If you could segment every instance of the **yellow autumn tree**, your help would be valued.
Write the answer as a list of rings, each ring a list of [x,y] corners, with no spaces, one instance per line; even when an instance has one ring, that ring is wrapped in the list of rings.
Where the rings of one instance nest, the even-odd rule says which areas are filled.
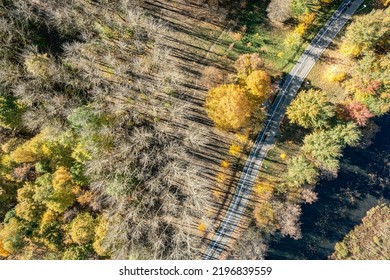
[[[108,249],[104,247],[104,240],[107,235],[108,229],[108,222],[106,217],[102,215],[103,216],[98,217],[97,220],[97,225],[95,228],[95,232],[93,245],[92,245],[95,252],[100,256],[108,256],[109,254]]]
[[[47,137],[48,131],[44,130],[32,138],[16,148],[15,150],[10,153],[10,159],[18,163],[23,163],[34,162],[38,160],[42,155],[42,146],[44,142],[45,142]]]
[[[367,14],[355,17],[351,24],[348,27],[345,33],[340,49],[341,52],[349,56],[356,57],[377,50],[386,52],[388,44],[388,35],[390,28],[390,7],[385,9],[377,9]],[[385,45],[385,48],[381,47]]]
[[[18,189],[17,193],[17,197],[18,203],[15,208],[16,215],[21,218],[27,221],[33,222],[37,222],[41,217],[44,211],[44,207],[41,203],[34,200],[35,191],[35,187],[32,183],[26,182],[22,188]]]
[[[271,86],[271,78],[265,71],[259,70],[253,72],[247,77],[246,81],[246,85],[249,92],[257,104],[261,104],[263,102],[268,98],[270,94],[272,89]]]
[[[305,23],[300,23],[300,25],[299,23],[295,29],[294,28],[294,33],[295,33],[300,36],[302,37],[305,33],[308,27]]]
[[[55,212],[49,209],[45,211],[45,212],[42,216],[42,217],[40,225],[40,231],[42,232],[52,224],[55,222],[58,216],[59,215]]]
[[[93,240],[95,233],[94,228],[95,230],[95,220],[89,213],[85,212],[85,213],[80,214],[74,218],[70,225],[70,232],[69,232],[71,237],[74,242],[80,245],[89,243]]]
[[[331,66],[326,70],[324,74],[326,79],[332,82],[340,82],[344,81],[346,77],[346,73],[341,69],[337,66]]]
[[[316,16],[314,12],[312,12],[306,11],[303,15],[298,18],[299,22],[304,23],[302,24],[308,25],[312,24],[315,19],[315,15]]]
[[[24,247],[25,243],[25,233],[26,227],[22,220],[21,220],[13,216],[8,222],[3,225],[5,226],[0,227],[0,238],[2,245],[1,247],[10,254],[14,253]]]
[[[8,258],[9,253],[8,251],[4,249],[4,245],[2,241],[0,239],[0,257],[6,258],[7,256]]]
[[[75,201],[76,197],[76,192],[79,188],[75,183],[70,173],[66,168],[61,166],[56,171],[53,175],[47,173],[41,176],[36,179],[36,184],[34,198],[35,201],[45,204],[47,208],[55,212],[59,213],[63,213],[68,207],[72,206]]]
[[[241,150],[241,146],[234,143],[230,146],[229,150],[229,154],[233,156],[238,156],[240,154]]]
[[[206,99],[206,111],[208,115],[214,122],[217,128],[221,129],[234,131],[238,130],[246,125],[252,113],[253,107],[246,93],[245,89],[238,85],[232,84],[228,84],[210,90]]]
[[[259,182],[255,185],[254,189],[255,193],[259,198],[260,200],[264,200],[266,201],[270,199],[272,197],[274,189],[274,185],[272,183],[268,182]]]
[[[202,222],[197,226],[199,227],[197,227],[199,231],[203,233],[204,231],[205,233],[206,227],[206,226],[204,222]]]
[[[1,237],[0,240],[0,257],[5,258],[9,256],[9,252],[4,248],[4,243]],[[0,225],[0,233],[2,230],[3,229],[1,223]]]
[[[266,230],[271,230],[275,228],[276,222],[276,215],[271,203],[267,201],[261,203],[257,203],[253,212],[256,222],[257,226]]]

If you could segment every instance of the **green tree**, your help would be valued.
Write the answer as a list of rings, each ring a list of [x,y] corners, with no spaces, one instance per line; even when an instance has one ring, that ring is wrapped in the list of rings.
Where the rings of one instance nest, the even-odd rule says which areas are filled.
[[[7,128],[19,128],[22,124],[22,115],[24,111],[23,106],[18,102],[16,98],[10,95],[5,95],[7,96],[1,96],[0,99],[0,126]]]
[[[330,131],[316,131],[311,134],[306,136],[304,140],[304,145],[302,146],[302,150],[308,159],[312,160],[316,165],[322,169],[327,170],[333,173],[337,172],[339,168],[339,163],[338,158],[340,158],[342,154],[342,145],[336,141]]]
[[[17,184],[13,182],[9,182],[4,180],[0,180],[0,220],[1,222],[4,218],[7,212],[12,208],[13,208],[16,203],[17,192],[18,184]]]
[[[62,259],[65,260],[85,260],[90,259],[92,255],[92,251],[90,245],[83,245],[81,246],[71,246],[66,249],[63,254]]]
[[[76,186],[68,170],[63,167],[59,167],[53,175],[49,174],[45,174],[41,176],[36,180],[37,184],[36,191],[34,198],[35,200],[43,203],[50,209],[58,213],[62,213],[75,202],[76,196],[75,197]]]
[[[348,146],[356,146],[359,142],[360,139],[362,135],[361,132],[356,124],[352,122],[347,122],[349,123],[337,125],[331,132],[332,138],[333,136],[334,141],[338,143],[344,147],[347,145]]]
[[[14,253],[23,248],[25,244],[26,230],[26,226],[23,221],[20,220],[13,216],[8,222],[4,223],[3,227],[0,230],[0,240],[3,244],[3,249],[10,253]]]
[[[15,208],[16,215],[24,220],[29,221],[36,222],[40,220],[43,213],[45,209],[43,204],[33,199],[35,193],[36,187],[32,183],[26,182],[24,186],[17,191],[17,197],[18,203]]]
[[[309,7],[310,1],[300,0],[292,0],[290,10],[291,8],[291,13],[293,17],[298,18],[298,17],[303,15],[305,12],[309,11]]]
[[[321,128],[329,126],[329,121],[335,114],[336,109],[334,104],[329,101],[328,95],[324,92],[316,90],[311,89],[309,90],[305,90],[300,92],[295,100],[291,104],[287,109],[287,115],[291,122],[298,124],[306,128]]]
[[[346,146],[353,146],[357,145],[361,137],[361,133],[356,124],[350,122],[346,124],[340,124],[330,130],[322,131],[316,131],[304,138],[304,145],[302,146],[302,150],[309,160],[314,161],[317,166],[321,168],[336,173],[339,167],[339,163],[338,159],[342,156],[341,150]]]
[[[388,41],[390,37],[390,8],[383,10],[374,10],[370,13],[365,15],[355,17],[352,23],[348,27],[341,47],[341,51],[346,54],[355,57],[365,53],[371,50],[376,50],[385,53],[388,51],[389,46]]]
[[[299,155],[288,160],[287,164],[288,166],[287,182],[297,186],[301,186],[305,184],[309,184],[311,185],[316,183],[319,177],[319,173],[317,169],[303,156]]]

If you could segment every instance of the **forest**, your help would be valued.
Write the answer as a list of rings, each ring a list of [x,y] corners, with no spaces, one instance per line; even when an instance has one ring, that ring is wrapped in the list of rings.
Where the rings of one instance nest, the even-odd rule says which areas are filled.
[[[191,128],[185,118],[186,104],[180,98],[180,74],[169,60],[169,52],[160,43],[165,28],[162,23],[144,15],[145,11],[134,1],[74,1],[66,5],[61,1],[7,1],[1,1],[1,65],[0,69],[1,89],[1,177],[0,242],[2,257],[22,259],[89,259],[100,258],[169,259],[192,258],[197,252],[197,236],[191,233],[191,229],[202,216],[208,202],[203,182],[194,177],[198,170],[190,164],[189,150],[194,150],[206,140],[202,133]]]
[[[275,98],[279,80],[290,68],[326,18],[328,9],[337,7],[339,1],[325,0],[220,1],[216,0],[184,1],[181,5],[191,10],[182,15],[206,25],[201,31],[178,25],[150,1],[124,0],[76,0],[72,1],[46,0],[0,0],[0,259],[201,259],[205,241],[215,229],[231,196],[233,186],[255,136],[261,130],[267,111],[267,103]],[[372,119],[390,111],[390,14],[389,1],[370,1],[373,11],[355,16],[335,46],[342,62],[323,70],[323,79],[340,90],[337,96],[326,87],[304,87],[288,108],[284,128],[297,131],[280,139],[281,143],[294,142],[291,151],[282,148],[276,155],[282,166],[277,175],[259,179],[254,188],[245,230],[229,252],[230,258],[243,259],[262,258],[266,252],[268,238],[276,232],[296,238],[301,238],[299,218],[302,203],[313,203],[317,198],[315,186],[319,179],[336,177],[343,149],[348,146],[363,146],[374,125]],[[359,251],[355,247],[387,246],[385,222],[389,207],[383,205],[372,209],[359,225],[337,244],[332,259],[357,258],[389,258],[387,253]],[[190,50],[182,61],[171,35],[176,33],[181,46]],[[234,26],[227,32],[220,32],[225,23],[235,18]],[[191,57],[201,49],[209,55],[208,59]],[[354,236],[364,236],[362,244],[356,242]],[[376,228],[366,230],[372,219]],[[254,6],[257,13],[246,12]],[[197,8],[199,13],[189,16]]]

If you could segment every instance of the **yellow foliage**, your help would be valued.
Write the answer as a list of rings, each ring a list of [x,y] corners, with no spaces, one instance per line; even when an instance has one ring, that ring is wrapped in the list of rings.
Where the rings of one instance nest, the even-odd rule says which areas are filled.
[[[218,199],[221,197],[222,193],[220,190],[213,190],[212,192],[215,198],[216,197]]]
[[[245,144],[248,140],[248,133],[236,133],[235,136],[238,141],[242,144]]]
[[[246,80],[246,84],[247,88],[252,96],[253,97],[254,97],[257,103],[261,103],[265,101],[268,97],[271,92],[272,88],[271,87],[271,78],[265,71],[259,70],[253,72],[248,76]]]
[[[241,150],[241,146],[238,145],[233,143],[230,147],[229,149],[229,153],[233,156],[238,156],[240,154]]]
[[[280,156],[281,159],[284,160],[287,158],[287,154],[285,153],[281,153]]]
[[[341,44],[340,48],[340,52],[348,56],[355,57],[359,56],[362,51],[362,49],[360,46],[356,45],[350,45],[345,41]]]
[[[283,52],[278,52],[277,56],[280,58],[282,58],[284,54]]]
[[[73,241],[78,244],[86,244],[93,240],[95,233],[94,231],[95,227],[95,221],[93,217],[88,213],[84,213],[80,214],[74,218],[70,225],[70,235]]]
[[[53,181],[52,180],[53,187],[54,189],[58,188],[62,188],[70,184],[73,184],[73,179],[70,173],[65,167],[62,166],[58,168],[54,174]]]
[[[0,257],[4,257],[5,258],[9,256],[9,252],[8,251],[4,249],[4,245],[2,241],[0,239]]]
[[[216,177],[216,181],[219,183],[224,183],[226,180],[228,176],[224,173],[220,172],[218,173],[217,173]]]
[[[31,54],[26,57],[26,58],[24,63],[28,72],[33,75],[35,76],[42,77],[46,77],[52,74],[50,70],[50,66],[51,62],[50,59],[47,54]]]
[[[202,221],[198,226],[198,230],[201,232],[205,232],[206,228],[206,226]]]
[[[259,183],[255,185],[254,190],[255,192],[259,197],[260,198],[264,200],[269,200],[272,196],[273,191],[274,189],[274,185],[268,182],[259,182]]]
[[[78,143],[74,149],[71,155],[73,159],[80,163],[84,163],[92,158],[90,154],[86,149],[86,148],[82,143]]]
[[[221,167],[226,169],[230,167],[230,163],[226,160],[225,160],[223,161],[222,161],[220,165],[221,165]]]
[[[93,245],[93,248],[98,255],[101,256],[108,256],[109,254],[108,250],[107,249],[103,247],[103,242],[107,234],[108,230],[108,222],[105,216],[101,216],[97,219],[98,223],[95,229],[95,233]]]
[[[294,28],[294,33],[300,36],[301,38],[304,35],[307,29],[307,25],[304,23],[300,23],[300,25],[299,23],[295,29]]]
[[[23,163],[34,162],[38,160],[43,154],[42,147],[43,144],[46,140],[48,132],[47,130],[44,130],[32,138],[16,148],[14,151],[10,153],[10,157],[12,161],[19,163]]]
[[[46,227],[48,227],[54,222],[57,220],[58,214],[55,212],[49,209],[45,211],[45,212],[42,216],[40,227],[40,230],[43,231],[44,231]]]
[[[12,166],[12,161],[13,163],[12,157],[11,159],[10,155],[4,155],[1,159],[1,165],[8,168]]]
[[[244,89],[238,85],[232,84],[224,85],[210,90],[206,99],[206,111],[208,115],[214,122],[217,128],[229,130],[238,130],[247,124],[252,113],[253,107]]]
[[[321,2],[328,4],[332,3],[334,1],[332,0],[321,0]]]
[[[75,184],[75,183],[71,174],[65,167],[61,166],[56,170],[54,174],[53,181],[52,180],[53,187],[55,190],[59,190],[59,189],[63,190],[67,188],[71,190],[72,193],[76,195],[80,194],[81,190],[81,188]]]
[[[49,147],[45,142],[41,147],[42,154],[46,157],[50,157],[51,155],[51,151]]]
[[[325,77],[330,81],[335,82],[340,82],[344,81],[346,77],[346,73],[342,71],[336,66],[331,66],[333,67],[329,67],[325,73]]]
[[[11,160],[16,162],[19,163],[23,163],[34,162],[38,160],[39,159],[39,155],[37,150],[36,147],[34,147],[32,142],[28,141],[26,143],[18,147],[15,151],[11,152],[10,156]]]
[[[24,244],[24,240],[25,234],[24,235],[25,227],[22,221],[16,218],[17,217],[12,217],[3,227],[0,223],[0,234],[1,248],[6,251],[10,254],[14,253],[21,248]]]
[[[303,25],[304,23],[307,27],[309,25],[314,21],[315,17],[315,13],[311,12],[305,12],[300,18],[299,16],[299,20]],[[329,0],[331,1],[333,0]]]
[[[51,197],[46,203],[47,207],[52,210],[59,213],[63,212],[74,203],[75,199],[75,194],[80,189],[75,183],[69,171],[64,167],[60,166],[53,175],[52,184],[53,190],[53,194],[52,192]]]
[[[242,37],[242,34],[237,32],[232,32],[230,35],[231,38],[236,42],[240,41]]]
[[[254,216],[256,220],[256,224],[260,227],[271,229],[275,227],[276,218],[275,216],[275,212],[272,206],[269,202],[264,202],[260,203],[257,203],[253,212]]]
[[[21,218],[28,221],[35,221],[39,220],[43,212],[43,208],[41,204],[37,202],[34,198],[35,192],[36,194],[35,187],[32,182],[26,182],[23,187],[17,190],[17,197],[18,203],[15,208],[16,215]]]
[[[90,204],[93,200],[93,193],[91,191],[87,191],[85,192],[77,198],[77,201],[82,205],[86,205]]]
[[[287,47],[291,47],[300,45],[302,42],[302,36],[294,32],[290,32],[287,36],[285,40],[284,39],[284,43]]]

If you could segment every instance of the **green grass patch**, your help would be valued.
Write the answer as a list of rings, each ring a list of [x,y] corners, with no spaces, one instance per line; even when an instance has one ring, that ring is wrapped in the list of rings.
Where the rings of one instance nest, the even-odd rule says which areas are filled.
[[[303,44],[293,47],[287,47],[284,43],[288,35],[292,32],[296,25],[293,20],[291,26],[286,25],[284,29],[271,26],[267,19],[266,6],[269,2],[265,3],[258,1],[251,1],[246,9],[239,15],[238,24],[232,32],[225,33],[220,39],[220,44],[215,50],[218,55],[224,56],[233,61],[237,59],[241,54],[250,53],[259,53],[260,57],[264,60],[266,69],[272,74],[283,72],[287,73],[291,70],[309,43],[315,36],[339,5],[342,1],[338,0],[328,5],[324,5],[320,8],[311,7],[316,14],[315,20],[307,31],[303,38]]]

